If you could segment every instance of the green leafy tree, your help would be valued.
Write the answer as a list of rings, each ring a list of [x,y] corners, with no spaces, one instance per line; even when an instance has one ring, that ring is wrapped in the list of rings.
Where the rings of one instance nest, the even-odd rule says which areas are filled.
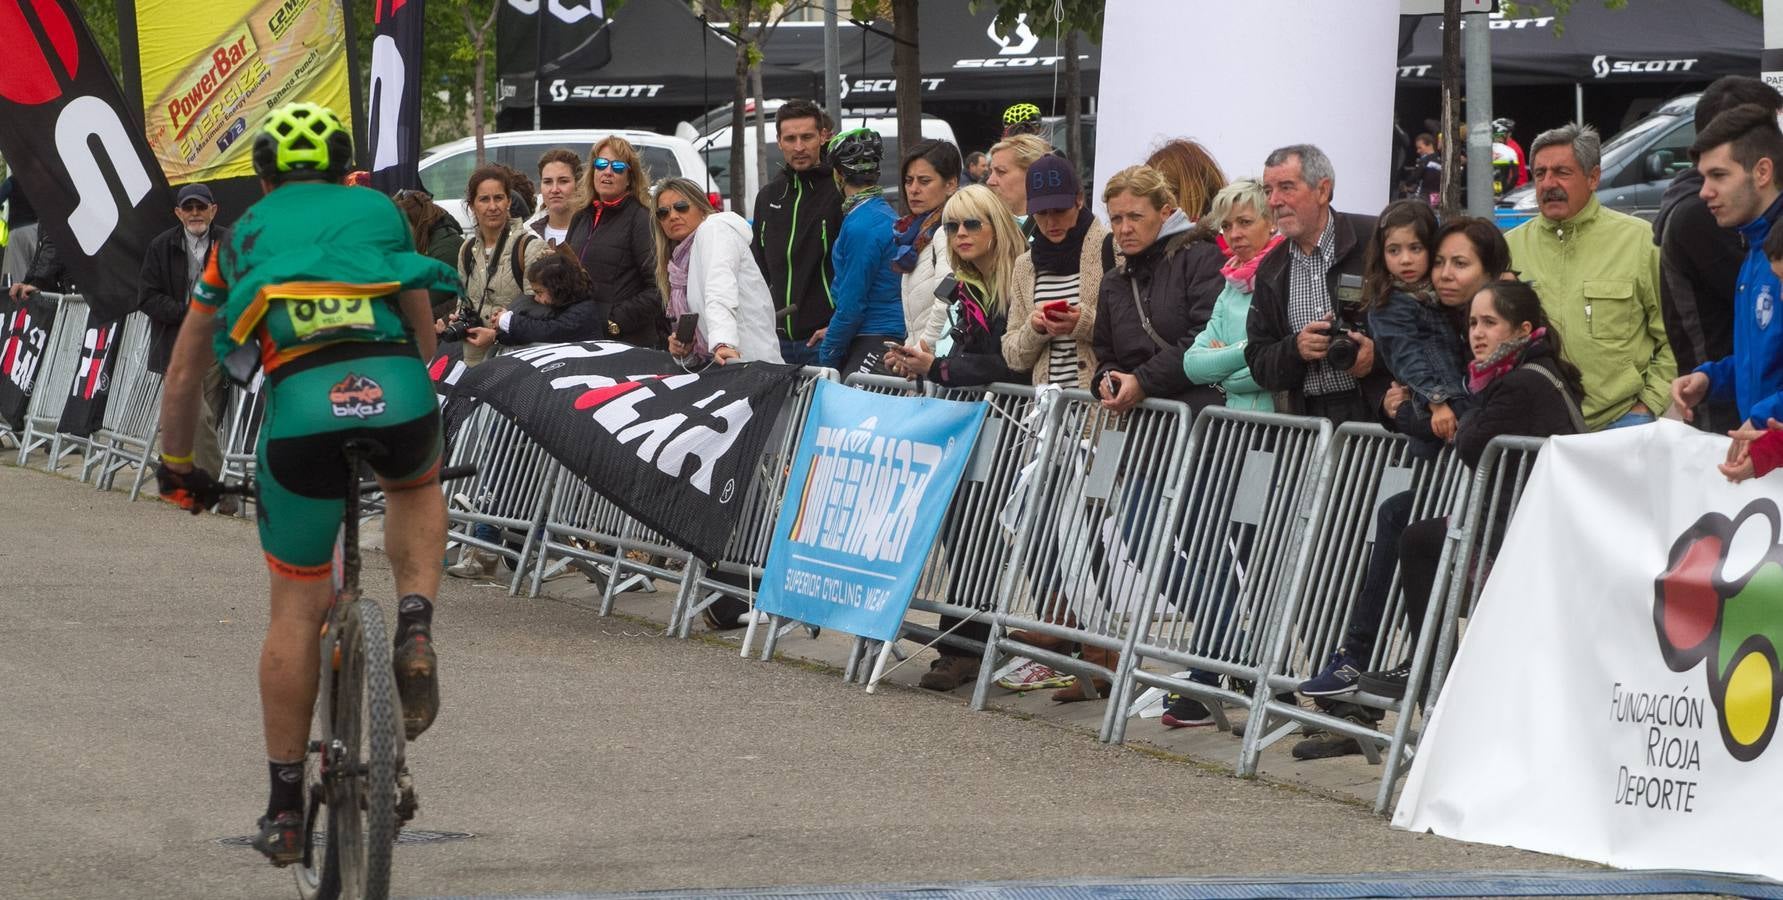
[[[695,8],[711,20],[728,21],[727,31],[736,45],[736,61],[733,87],[731,132],[732,136],[729,158],[729,194],[732,204],[740,209],[746,201],[747,181],[744,166],[746,109],[753,75],[758,99],[756,125],[758,133],[756,166],[761,167],[765,160],[765,137],[761,106],[760,67],[763,56],[760,46],[779,24],[792,14],[811,6],[810,0],[786,0],[776,3],[771,0],[701,0]]]

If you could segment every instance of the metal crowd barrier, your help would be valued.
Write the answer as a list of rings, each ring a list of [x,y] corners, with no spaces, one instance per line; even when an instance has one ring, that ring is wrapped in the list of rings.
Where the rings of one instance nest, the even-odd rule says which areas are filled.
[[[1047,408],[1040,458],[1021,503],[1011,564],[1004,568],[984,657],[971,701],[974,709],[984,708],[1000,656],[1021,656],[1076,675],[1089,698],[1098,695],[1097,677],[1112,684],[1123,664],[1107,659],[1122,652],[1161,584],[1169,543],[1163,536],[1174,534],[1187,475],[1185,464],[1193,413],[1181,402],[1150,399],[1123,413],[1110,413],[1088,391],[1063,391]],[[1012,636],[1013,631],[1083,646],[1085,659],[1070,656],[1068,650],[1035,647]],[[1106,741],[1112,737],[1117,704],[1109,703],[1099,736]]]
[[[112,379],[102,429],[93,436],[94,451],[83,463],[83,478],[88,469],[96,470],[95,484],[99,490],[110,490],[119,471],[127,467],[135,468],[129,497],[136,499],[148,474],[148,463],[159,427],[163,375],[148,371],[147,363],[150,341],[150,322],[144,314],[132,313],[125,322],[118,348],[119,357]]]
[[[265,405],[265,373],[261,371],[255,374],[247,387],[232,383],[229,388],[229,407],[221,443],[224,461],[220,479],[231,482],[239,482],[252,476],[256,465],[257,442]]]
[[[792,395],[782,407],[758,464],[758,469],[735,530],[721,557],[710,567],[688,555],[671,618],[671,631],[685,638],[690,634],[692,619],[723,595],[753,603],[784,496],[788,475],[819,381],[837,381],[837,373],[831,368],[808,366],[801,369]],[[775,641],[798,624],[780,622],[770,632],[764,647],[764,658],[771,657]],[[756,624],[752,615],[740,652],[747,657],[753,645]]]
[[[1318,475],[1325,462],[1334,432],[1328,420],[1210,407],[1197,416],[1191,434],[1183,515],[1159,559],[1168,565],[1161,591],[1147,596],[1142,627],[1131,629],[1113,702],[1126,711],[1136,683],[1189,695],[1206,705],[1221,730],[1231,730],[1224,706],[1251,707],[1288,584],[1307,560],[1306,529]],[[1187,677],[1145,670],[1146,661],[1168,662],[1171,671],[1189,670]],[[1125,712],[1115,717],[1112,741],[1123,741],[1129,716]]]
[[[448,502],[448,549],[455,544],[491,551],[512,564],[514,572],[508,584],[510,594],[516,594],[527,571],[527,562],[546,518],[556,466],[554,459],[513,421],[486,404],[479,404],[458,430],[448,464],[476,464],[476,476],[444,485]],[[477,525],[493,526],[500,533],[492,540],[475,536]],[[513,538],[521,541],[518,550],[508,545]]]
[[[939,399],[986,403],[990,409],[916,586],[910,608],[961,620],[989,622],[995,612],[998,585],[1014,551],[1014,529],[1000,524],[1007,502],[1015,492],[1025,466],[1040,455],[1045,403],[1033,386],[1002,384],[953,389],[917,384],[895,376],[850,375],[848,385],[878,393],[911,395],[920,391]],[[865,680],[870,690],[881,680],[891,659],[899,654],[895,641],[882,643],[856,638],[844,677]],[[928,644],[943,643],[975,653],[984,653],[984,644],[953,632],[906,620],[899,637]],[[861,664],[874,659],[870,671]]]
[[[1336,714],[1329,702],[1309,708],[1274,698],[1277,692],[1293,692],[1299,683],[1315,675],[1341,643],[1353,617],[1377,536],[1376,525],[1381,504],[1408,490],[1413,499],[1408,523],[1458,514],[1466,502],[1469,474],[1449,449],[1434,460],[1416,460],[1406,439],[1372,424],[1348,423],[1339,428],[1319,481],[1306,562],[1294,576],[1264,667],[1269,676],[1257,686],[1238,767],[1239,775],[1254,775],[1261,751],[1305,724],[1356,739],[1368,761],[1379,763],[1382,749],[1393,748],[1393,735]],[[1414,668],[1426,663],[1417,634],[1429,635],[1440,614],[1440,603],[1427,603],[1422,622],[1408,622],[1397,571],[1363,671],[1385,670],[1410,656]],[[1417,694],[1409,690],[1400,700],[1357,691],[1336,701],[1400,717],[1396,728],[1416,712]],[[1440,573],[1450,564],[1446,547],[1436,569]],[[1402,759],[1392,758],[1385,771],[1396,772]]]
[[[555,464],[551,499],[537,545],[539,557],[532,563],[529,596],[537,596],[545,579],[569,566],[604,584],[600,615],[609,615],[618,594],[631,589],[655,591],[654,579],[677,580],[681,575],[654,561],[670,557],[686,560],[688,554],[640,523],[597,492],[561,464]],[[651,560],[641,562],[627,557],[633,550],[647,553]]]
[[[40,364],[28,404],[24,429],[19,439],[17,464],[24,467],[33,451],[47,446],[49,453],[46,465],[48,471],[55,471],[63,459],[87,445],[87,441],[62,434],[58,431],[64,407],[72,391],[80,361],[87,316],[87,305],[83,296],[76,294],[57,295],[45,293],[46,298],[54,297],[57,302],[57,312],[47,339],[44,359]]]

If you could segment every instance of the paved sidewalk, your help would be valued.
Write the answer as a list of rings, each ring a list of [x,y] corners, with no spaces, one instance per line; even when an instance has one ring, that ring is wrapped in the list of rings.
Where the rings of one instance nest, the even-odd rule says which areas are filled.
[[[931,881],[1583,868],[1567,860],[1395,831],[1360,807],[1299,788],[1239,779],[1152,753],[1101,745],[1070,721],[971,711],[959,700],[896,686],[870,698],[824,667],[744,661],[725,643],[671,640],[637,618],[598,618],[585,604],[585,587],[564,579],[542,600],[510,599],[504,590],[455,581],[444,588],[437,623],[445,705],[439,724],[411,750],[424,807],[414,829],[474,834],[474,838],[397,848],[395,886],[404,895],[540,893]],[[265,578],[251,521],[185,516],[156,501],[132,502],[59,477],[0,465],[0,685],[0,752],[9,768],[0,786],[0,894],[36,897],[291,897],[293,884],[247,849],[217,842],[247,833],[266,795],[254,669],[265,620]],[[625,608],[642,615],[667,606],[669,592],[626,598]],[[382,558],[368,559],[367,586],[387,584]]]

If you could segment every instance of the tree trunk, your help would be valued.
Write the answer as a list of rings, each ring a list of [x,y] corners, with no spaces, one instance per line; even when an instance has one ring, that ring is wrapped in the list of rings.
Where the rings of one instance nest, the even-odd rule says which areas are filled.
[[[750,68],[755,109],[753,118],[756,143],[753,165],[758,176],[757,184],[766,184],[769,179],[767,167],[765,116],[765,94],[760,62]]]
[[[896,85],[895,94],[900,148],[909,148],[921,140],[922,96],[923,85],[918,43],[919,17],[917,0],[894,0],[894,16],[893,73]],[[887,159],[883,165],[894,167],[898,166],[898,161]]]
[[[1461,213],[1462,183],[1459,172],[1457,148],[1461,143],[1459,105],[1462,83],[1461,30],[1460,0],[1445,0],[1443,18],[1442,131],[1441,215],[1446,219]],[[1471,164],[1491,166],[1490,158],[1483,160],[1473,160]]]
[[[729,192],[731,209],[746,210],[748,201],[747,193],[745,141],[745,105],[747,101],[749,42],[744,39],[742,23],[747,21],[750,10],[746,9],[747,4],[739,4],[739,8],[733,11],[736,18],[732,31],[737,43],[732,109],[731,144],[729,156]]]
[[[475,146],[475,158],[478,168],[486,163],[485,139],[484,141],[486,123],[484,117],[486,90],[485,32],[477,35],[473,45],[475,57],[473,83],[473,99],[472,122]]]
[[[1067,112],[1067,156],[1082,174],[1086,185],[1095,174],[1089,171],[1083,145],[1081,122],[1081,70],[1078,45],[1078,31],[1072,29],[1066,33],[1064,45]]]

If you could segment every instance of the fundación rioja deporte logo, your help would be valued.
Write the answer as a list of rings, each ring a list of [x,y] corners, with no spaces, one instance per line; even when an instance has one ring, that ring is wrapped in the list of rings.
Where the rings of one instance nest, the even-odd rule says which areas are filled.
[[[1783,646],[1783,527],[1777,505],[1767,498],[1752,501],[1733,520],[1719,513],[1706,513],[1677,538],[1671,549],[1666,570],[1656,578],[1653,619],[1663,660],[1673,671],[1686,672],[1704,663],[1710,699],[1718,711],[1719,730],[1727,750],[1736,759],[1747,762],[1762,755],[1777,730],[1783,681],[1778,652]],[[1757,554],[1747,545],[1762,537]]]

